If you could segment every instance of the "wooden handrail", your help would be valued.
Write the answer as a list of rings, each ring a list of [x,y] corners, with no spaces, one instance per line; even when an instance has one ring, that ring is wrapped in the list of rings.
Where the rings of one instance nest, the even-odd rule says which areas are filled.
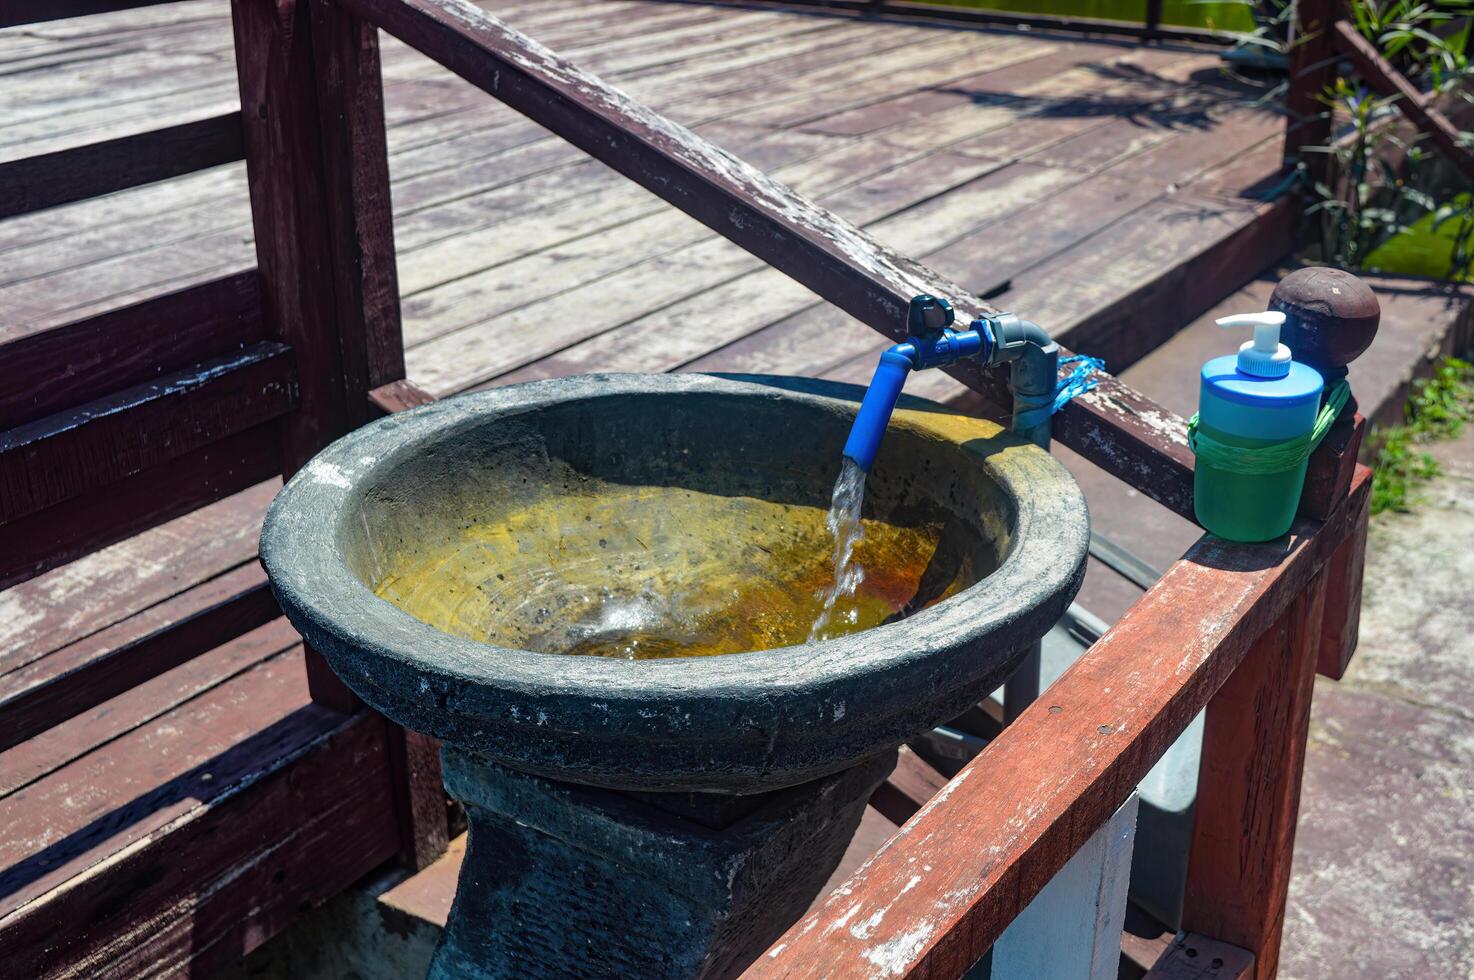
[[[1296,9],[1295,42],[1290,52],[1290,76],[1287,97],[1286,160],[1299,161],[1313,181],[1324,182],[1330,173],[1331,154],[1316,151],[1332,142],[1333,115],[1322,102],[1323,93],[1335,77],[1339,59],[1344,57],[1375,92],[1394,99],[1402,115],[1434,144],[1466,178],[1474,182],[1474,149],[1460,141],[1459,129],[1432,104],[1432,100],[1391,64],[1345,15],[1342,0],[1301,0]]]
[[[1021,716],[971,762],[813,913],[796,923],[743,976],[752,978],[861,976],[955,977],[967,972],[1062,866],[1119,807],[1174,740],[1227,682],[1258,639],[1289,609],[1355,526],[1360,504],[1370,491],[1370,472],[1362,467],[1352,492],[1326,523],[1301,521],[1288,539],[1255,546],[1229,544],[1207,535]]]
[[[648,189],[863,322],[898,341],[905,337],[905,314],[910,297],[925,292],[950,298],[963,319],[996,312],[961,286],[904,257],[755,168],[656,113],[465,0],[343,0],[345,6]],[[1057,417],[1055,438],[1145,494],[1191,519],[1192,458],[1181,418],[1106,374],[1099,374],[1097,389],[1067,404]],[[966,361],[945,370],[1007,412],[1010,401],[1004,374]]]
[[[1432,106],[1421,91],[1379,53],[1376,47],[1359,32],[1354,24],[1343,19],[1336,22],[1333,29],[1335,45],[1350,61],[1372,88],[1387,97],[1396,97],[1398,110],[1452,162],[1467,179],[1474,183],[1474,150],[1460,142],[1459,131],[1438,109]]]
[[[0,590],[277,476],[282,471],[273,423],[266,423],[202,447],[154,467],[7,524],[0,531],[5,546],[0,547]]]
[[[23,425],[0,432],[0,525],[41,511],[289,413],[296,405],[297,380],[289,347],[264,340],[229,354],[221,355]]]

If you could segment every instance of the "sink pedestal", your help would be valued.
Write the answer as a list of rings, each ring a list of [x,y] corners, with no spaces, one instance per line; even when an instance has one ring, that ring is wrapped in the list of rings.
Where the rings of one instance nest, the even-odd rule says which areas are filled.
[[[859,823],[869,796],[895,764],[892,751],[831,776],[789,788],[748,796],[701,793],[638,793],[598,789],[524,774],[447,744],[442,754],[446,788],[467,810],[470,835],[453,909],[430,973],[432,980],[471,980],[543,974],[600,977],[723,977],[737,973],[803,912],[832,873]]]

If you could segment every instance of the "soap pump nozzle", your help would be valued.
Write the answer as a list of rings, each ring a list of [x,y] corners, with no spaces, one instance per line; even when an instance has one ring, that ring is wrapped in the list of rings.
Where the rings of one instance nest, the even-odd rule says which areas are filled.
[[[1286,320],[1285,313],[1274,311],[1229,315],[1216,320],[1217,325],[1223,328],[1254,327],[1254,338],[1240,346],[1236,368],[1243,373],[1270,378],[1282,377],[1288,374],[1292,357],[1290,349],[1280,341],[1280,330]]]

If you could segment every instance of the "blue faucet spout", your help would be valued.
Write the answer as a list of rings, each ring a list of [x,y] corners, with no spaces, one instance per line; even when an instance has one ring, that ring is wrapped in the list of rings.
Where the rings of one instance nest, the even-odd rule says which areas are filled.
[[[883,353],[858,411],[842,454],[853,461],[863,470],[868,473],[872,465],[907,377],[914,365],[915,349],[909,342],[894,346]]]
[[[1043,447],[1048,446],[1056,383],[1059,348],[1042,328],[1007,312],[975,320],[969,330],[951,330],[954,317],[951,305],[944,300],[925,295],[913,298],[908,315],[909,338],[884,352],[854,421],[843,454],[868,474],[909,372],[948,365],[967,357],[976,357],[985,365],[1010,363],[1014,400],[1014,430]]]

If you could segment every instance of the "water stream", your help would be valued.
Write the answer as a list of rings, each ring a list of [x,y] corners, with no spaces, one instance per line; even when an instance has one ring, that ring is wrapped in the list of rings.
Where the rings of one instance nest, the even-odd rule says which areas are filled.
[[[844,457],[841,470],[834,487],[826,524],[834,541],[832,557],[834,581],[822,597],[822,606],[809,632],[808,642],[827,639],[836,606],[840,598],[854,595],[864,579],[864,569],[854,558],[855,549],[863,534],[861,515],[867,472],[848,457]]]

